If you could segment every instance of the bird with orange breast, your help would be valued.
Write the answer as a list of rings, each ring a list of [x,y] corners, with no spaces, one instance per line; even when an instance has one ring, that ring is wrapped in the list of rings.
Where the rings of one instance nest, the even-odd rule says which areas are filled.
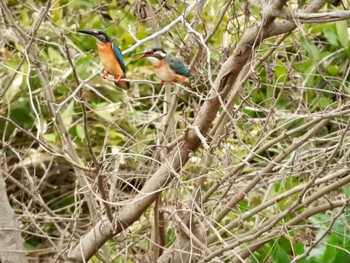
[[[158,45],[150,46],[145,52],[138,53],[137,55],[143,55],[135,60],[138,60],[143,58],[147,58],[152,64],[156,74],[161,80],[161,85],[165,82],[175,83],[179,83],[188,87],[191,87],[189,79],[190,75],[191,77],[190,71],[180,59],[174,57],[168,56],[163,47]]]
[[[130,89],[130,83],[122,80],[127,77],[125,73],[126,70],[122,54],[119,48],[112,42],[107,34],[102,30],[94,29],[92,30],[77,30],[81,33],[90,35],[96,38],[97,40],[98,53],[104,69],[104,73],[102,74],[102,78],[106,78],[108,75],[112,75],[115,79],[114,81],[115,85],[125,90]]]

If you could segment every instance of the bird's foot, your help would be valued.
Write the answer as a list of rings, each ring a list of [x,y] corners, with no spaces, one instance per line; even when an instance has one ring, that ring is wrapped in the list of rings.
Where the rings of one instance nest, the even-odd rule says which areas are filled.
[[[119,76],[114,80],[117,84],[118,83],[121,81],[122,77],[123,76]]]
[[[176,83],[173,81],[167,81],[167,82],[163,80],[161,80],[160,83],[160,85],[164,85],[166,83],[170,83],[168,84],[173,85]]]
[[[102,75],[101,77],[104,79],[106,79],[106,78],[110,73],[107,71],[105,71]]]

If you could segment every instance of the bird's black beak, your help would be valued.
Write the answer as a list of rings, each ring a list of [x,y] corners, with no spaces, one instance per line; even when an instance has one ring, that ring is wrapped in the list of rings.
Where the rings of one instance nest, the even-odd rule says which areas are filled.
[[[78,32],[85,34],[92,35],[93,36],[97,36],[98,34],[99,33],[94,30],[78,30]]]
[[[140,57],[133,59],[136,60],[140,60],[140,59],[152,56],[154,53],[155,52],[145,51],[147,52],[143,52],[135,54],[134,56],[140,56]]]

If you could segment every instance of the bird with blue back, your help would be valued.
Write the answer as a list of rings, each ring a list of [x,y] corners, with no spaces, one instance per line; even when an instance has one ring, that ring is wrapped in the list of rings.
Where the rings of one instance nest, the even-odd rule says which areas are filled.
[[[161,45],[155,45],[150,47],[144,52],[139,53],[136,55],[143,55],[135,60],[138,60],[143,58],[147,58],[152,64],[156,74],[161,80],[161,85],[165,82],[175,83],[179,83],[186,86],[191,87],[189,79],[190,75],[191,77],[190,71],[186,65],[179,59],[174,57],[169,56],[165,51]]]
[[[78,30],[78,32],[89,35],[94,36],[97,40],[97,46],[100,59],[104,69],[104,73],[102,74],[102,78],[106,78],[108,75],[112,75],[115,79],[114,80],[115,85],[125,90],[130,89],[130,83],[122,80],[127,77],[125,73],[126,71],[125,65],[122,54],[119,48],[113,43],[108,35],[102,30],[94,29],[91,30]]]

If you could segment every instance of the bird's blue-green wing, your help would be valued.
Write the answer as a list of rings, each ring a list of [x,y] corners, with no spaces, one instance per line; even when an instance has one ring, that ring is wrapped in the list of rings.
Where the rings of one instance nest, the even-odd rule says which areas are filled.
[[[122,55],[121,50],[113,43],[112,42],[112,46],[116,57],[124,73],[125,73],[125,66]]]
[[[165,59],[167,63],[169,63],[170,68],[177,74],[187,77],[190,77],[190,72],[189,70],[180,59],[172,57],[166,57]]]

